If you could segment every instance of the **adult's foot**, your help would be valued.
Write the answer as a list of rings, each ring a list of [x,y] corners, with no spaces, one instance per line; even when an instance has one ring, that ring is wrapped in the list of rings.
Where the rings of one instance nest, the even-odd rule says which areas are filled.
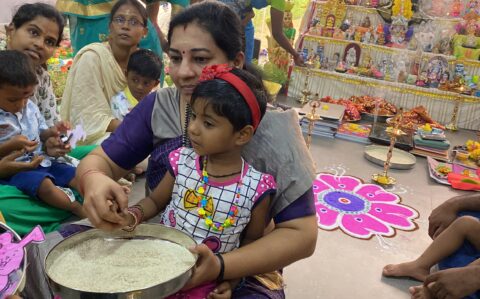
[[[382,272],[384,276],[391,277],[410,277],[420,281],[424,281],[429,274],[429,269],[423,268],[418,265],[414,260],[413,262],[409,262],[398,264],[390,264],[384,267]]]
[[[409,291],[411,295],[411,299],[433,299],[433,297],[428,288],[427,288],[422,285],[418,286],[414,286],[409,288]]]

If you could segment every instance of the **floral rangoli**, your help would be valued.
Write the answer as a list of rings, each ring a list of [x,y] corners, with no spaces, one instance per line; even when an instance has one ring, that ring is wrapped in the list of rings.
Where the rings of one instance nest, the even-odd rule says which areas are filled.
[[[375,235],[390,237],[394,236],[397,229],[409,231],[417,228],[416,224],[413,220],[419,216],[418,212],[414,209],[400,203],[401,199],[398,195],[389,192],[377,185],[371,184],[364,184],[362,180],[351,176],[337,176],[327,173],[320,173],[314,181],[313,188],[315,200],[315,204],[319,227],[326,230],[333,230],[339,228],[345,233],[351,236],[362,239],[369,239]]]

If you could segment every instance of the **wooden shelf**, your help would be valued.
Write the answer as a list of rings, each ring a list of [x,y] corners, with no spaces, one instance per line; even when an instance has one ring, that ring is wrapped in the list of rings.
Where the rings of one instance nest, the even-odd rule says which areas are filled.
[[[394,48],[375,44],[371,44],[359,42],[352,40],[344,40],[314,35],[308,33],[303,35],[304,41],[324,42],[327,46],[329,43],[336,44],[347,45],[351,43],[358,44],[362,49],[371,49],[391,54],[395,54],[408,53],[409,56],[416,56],[418,52],[413,50],[398,48]],[[463,63],[466,65],[480,68],[480,61],[465,59],[458,59],[454,56],[428,52],[422,52],[422,57],[426,56],[431,58],[436,56],[440,56],[445,58],[449,63],[453,64],[458,61]]]
[[[302,67],[296,67],[292,70],[306,74],[308,70],[312,77],[329,78],[345,83],[365,85],[370,87],[388,89],[394,92],[415,94],[416,95],[427,96],[435,100],[459,101],[459,100],[465,103],[480,103],[480,98],[478,97],[465,95],[453,92],[440,90],[435,88],[425,88],[403,83],[380,80],[374,78],[358,76],[353,74],[341,73],[332,71]]]

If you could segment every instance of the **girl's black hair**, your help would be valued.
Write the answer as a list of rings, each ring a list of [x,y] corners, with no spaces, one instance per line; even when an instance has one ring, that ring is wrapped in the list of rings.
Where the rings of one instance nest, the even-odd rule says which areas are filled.
[[[146,29],[148,18],[148,14],[145,8],[139,1],[135,0],[119,0],[119,1],[115,3],[111,10],[110,17],[110,23],[112,23],[113,19],[114,16],[121,6],[129,4],[133,6],[137,9],[141,16],[142,17],[143,25]]]
[[[14,15],[11,22],[16,29],[20,28],[24,24],[34,19],[39,16],[44,17],[53,21],[58,25],[59,29],[59,35],[57,41],[57,46],[59,45],[62,39],[63,30],[65,25],[64,19],[60,12],[54,7],[48,4],[39,2],[37,3],[29,4],[25,4],[19,7],[17,11]]]
[[[0,87],[7,85],[19,87],[26,87],[34,85],[38,83],[34,65],[30,58],[22,52],[17,50],[7,50],[3,51],[0,51]]]
[[[171,20],[168,33],[168,41],[170,45],[173,31],[176,27],[183,25],[185,27],[190,24],[196,23],[212,36],[216,44],[226,55],[229,60],[233,60],[239,52],[243,51],[243,39],[241,22],[237,14],[229,7],[221,2],[213,1],[204,1],[190,6],[179,13]]]
[[[200,99],[207,101],[217,115],[222,116],[227,118],[233,126],[234,131],[238,131],[248,125],[253,125],[251,110],[243,97],[233,85],[221,79],[216,79],[201,82],[196,86],[191,97],[191,105],[193,106],[196,100]],[[265,115],[268,96],[262,81],[257,75],[245,70],[234,68],[231,72],[241,79],[251,89],[257,100],[260,108],[261,118]]]

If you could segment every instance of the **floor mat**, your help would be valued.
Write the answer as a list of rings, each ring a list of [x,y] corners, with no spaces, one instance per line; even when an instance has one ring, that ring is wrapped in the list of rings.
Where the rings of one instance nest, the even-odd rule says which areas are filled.
[[[389,192],[377,185],[371,184],[365,184],[362,180],[355,177],[344,175],[338,176],[328,173],[319,173],[314,181],[313,186],[318,225],[321,229],[328,230],[340,229],[346,234],[356,238],[365,239],[369,239],[375,235],[389,237],[393,237],[396,233],[396,229],[411,231],[417,229],[418,227],[414,220],[420,216],[416,210],[401,203],[401,199],[398,195]]]

